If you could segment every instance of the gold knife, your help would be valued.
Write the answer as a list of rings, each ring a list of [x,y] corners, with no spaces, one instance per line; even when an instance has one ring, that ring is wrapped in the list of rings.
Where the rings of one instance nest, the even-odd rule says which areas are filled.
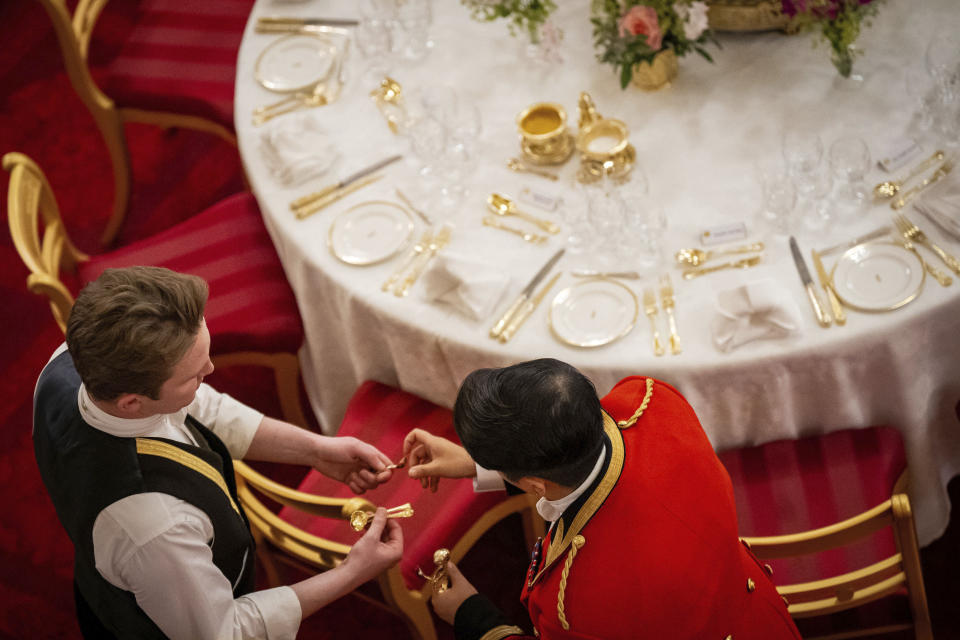
[[[326,194],[321,198],[313,200],[302,206],[294,210],[297,219],[303,219],[313,214],[336,201],[382,178],[382,174],[371,176],[362,180],[354,182],[337,190],[334,190]]]
[[[519,310],[515,313],[507,326],[500,335],[498,339],[500,343],[505,343],[512,338],[512,337],[520,327],[538,306],[562,274],[562,271],[558,271],[539,292],[535,297],[527,300]]]
[[[815,250],[811,249],[811,256],[822,287],[826,293],[832,310],[834,320],[838,326],[843,326],[846,321],[845,313],[822,262],[820,254]]]
[[[517,298],[495,324],[491,329],[489,333],[490,337],[495,339],[499,338],[509,323],[513,316],[533,294],[535,287],[543,279],[565,252],[565,249],[560,249],[549,259],[533,277]]]
[[[790,250],[797,270],[817,320],[821,327],[826,328],[832,324],[832,319],[829,312],[822,306],[813,286],[813,282],[795,238],[796,237],[790,236],[789,241]]]
[[[369,166],[357,171],[336,183],[328,186],[314,193],[298,198],[290,203],[290,209],[295,210],[301,208],[334,192],[343,189],[352,183],[368,175],[401,159],[401,155],[397,154],[377,162]]]

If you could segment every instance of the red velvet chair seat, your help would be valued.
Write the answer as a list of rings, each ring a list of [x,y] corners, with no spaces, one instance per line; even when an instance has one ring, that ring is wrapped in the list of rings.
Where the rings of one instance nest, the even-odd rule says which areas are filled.
[[[505,492],[474,493],[471,480],[441,480],[437,494],[421,488],[419,481],[411,479],[401,469],[391,481],[363,495],[376,504],[390,508],[408,502],[412,503],[416,515],[402,520],[405,548],[400,567],[407,588],[413,590],[421,589],[424,581],[415,574],[419,566],[427,573],[432,573],[432,554],[438,548],[452,546],[482,514],[507,497]],[[411,429],[418,427],[459,443],[453,428],[451,412],[415,396],[379,383],[367,381],[357,390],[351,399],[337,435],[355,437],[374,444],[395,461],[401,457],[403,439]],[[353,544],[360,537],[346,521],[319,518],[285,507],[279,513],[283,519],[315,535],[346,544]],[[299,486],[299,490],[327,496],[348,497],[353,495],[347,487],[312,470]]]
[[[195,115],[217,122],[233,130],[233,102],[237,55],[246,22],[254,0],[185,1],[181,0],[144,0],[138,8],[136,24],[118,55],[108,65],[106,78],[102,82],[104,91],[118,106]]]
[[[821,436],[772,442],[757,446],[719,452],[718,456],[728,470],[733,484],[741,536],[774,536],[819,528],[851,517],[875,507],[891,497],[895,484],[906,468],[906,460],[900,433],[890,426],[838,431]],[[771,559],[774,583],[789,584],[827,578],[865,567],[897,552],[891,531],[885,529],[860,542],[843,548],[799,558]],[[906,598],[886,598],[866,606],[841,612],[830,617],[797,620],[804,635],[819,634],[856,625],[855,620],[875,621],[904,614],[910,618]]]
[[[295,299],[264,224],[254,197],[247,192],[229,197],[186,221],[163,232],[114,251],[97,255],[78,266],[78,274],[82,284],[95,280],[105,268],[139,265],[161,266],[203,277],[208,283],[210,292],[205,317],[213,339],[211,349],[213,355],[244,351],[296,353],[303,341],[303,328]]]

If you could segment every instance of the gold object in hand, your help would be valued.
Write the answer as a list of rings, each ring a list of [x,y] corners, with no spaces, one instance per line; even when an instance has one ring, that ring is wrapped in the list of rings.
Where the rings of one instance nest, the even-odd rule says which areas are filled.
[[[440,593],[445,591],[450,587],[450,583],[447,565],[450,559],[450,550],[442,548],[435,551],[433,555],[433,560],[435,567],[434,572],[430,575],[426,575],[418,566],[417,574],[432,585],[436,593]]]
[[[372,512],[361,510],[357,510],[352,513],[350,517],[350,523],[355,531],[360,531],[367,527],[372,521],[375,514]],[[414,510],[409,502],[404,504],[387,510],[386,518],[408,518],[414,516]]]

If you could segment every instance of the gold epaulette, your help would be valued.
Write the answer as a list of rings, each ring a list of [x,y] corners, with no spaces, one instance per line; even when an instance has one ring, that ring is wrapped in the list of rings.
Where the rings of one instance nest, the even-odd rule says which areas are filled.
[[[643,399],[640,405],[634,413],[629,419],[618,421],[617,426],[622,430],[629,428],[638,420],[646,409],[652,397],[654,382],[652,378],[646,378],[646,391]]]
[[[557,608],[559,620],[564,630],[569,630],[570,626],[566,618],[564,601],[566,585],[571,567],[574,559],[579,549],[585,545],[585,538],[581,535],[576,535],[573,539],[571,547],[568,553],[562,573],[558,591],[558,603]]]
[[[515,626],[501,625],[496,627],[495,627],[483,635],[479,640],[501,640],[510,636],[519,636],[526,635],[522,628]]]

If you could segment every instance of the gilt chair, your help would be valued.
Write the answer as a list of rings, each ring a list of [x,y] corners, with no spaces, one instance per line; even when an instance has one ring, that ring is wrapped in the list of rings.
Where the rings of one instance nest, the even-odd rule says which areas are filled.
[[[415,516],[400,521],[404,532],[404,554],[400,563],[377,577],[382,601],[365,597],[374,604],[386,607],[403,618],[415,639],[433,640],[437,638],[428,603],[432,587],[417,576],[417,568],[432,574],[434,550],[448,547],[453,562],[458,562],[486,531],[509,515],[520,514],[529,544],[543,534],[544,522],[535,514],[534,501],[525,494],[509,496],[504,492],[474,493],[471,480],[441,480],[436,494],[422,489],[420,483],[399,470],[390,481],[359,498],[343,486],[311,470],[295,490],[274,482],[241,462],[236,465],[239,495],[257,539],[259,557],[271,586],[281,584],[281,565],[290,565],[311,573],[337,567],[359,536],[347,522],[353,510],[373,508],[374,504],[391,507],[411,502]],[[415,427],[458,442],[452,423],[451,412],[416,396],[376,382],[367,381],[352,396],[337,435],[353,436],[377,446],[385,455],[400,458],[404,436]]]
[[[914,521],[906,491],[907,473],[901,434],[888,426],[838,431],[819,436],[776,442],[718,453],[730,473],[738,510],[739,527],[745,543],[769,570],[804,638],[841,639],[892,634],[924,640],[932,638]]]
[[[146,123],[166,128],[177,127],[208,132],[236,145],[232,121],[236,56],[253,0],[223,0],[216,2],[184,2],[180,0],[145,0],[137,6],[137,21],[119,53],[106,67],[102,90],[93,79],[88,64],[88,55],[94,27],[108,0],[79,0],[72,15],[65,0],[39,0],[51,18],[71,84],[92,115],[106,143],[114,172],[113,211],[100,239],[104,246],[112,244],[122,224],[130,201],[131,166],[124,128],[124,122]]]
[[[8,191],[8,219],[13,242],[28,271],[27,289],[48,298],[55,321],[64,332],[76,290],[96,279],[105,268],[139,265],[161,266],[205,278],[210,292],[204,316],[212,338],[211,357],[216,367],[245,366],[264,367],[272,371],[283,416],[292,423],[308,426],[300,401],[298,350],[303,342],[303,329],[296,302],[251,193],[234,195],[166,231],[116,250],[91,256],[79,251],[70,239],[51,188],[40,168],[29,157],[16,152],[3,155],[3,168],[11,173]]]

